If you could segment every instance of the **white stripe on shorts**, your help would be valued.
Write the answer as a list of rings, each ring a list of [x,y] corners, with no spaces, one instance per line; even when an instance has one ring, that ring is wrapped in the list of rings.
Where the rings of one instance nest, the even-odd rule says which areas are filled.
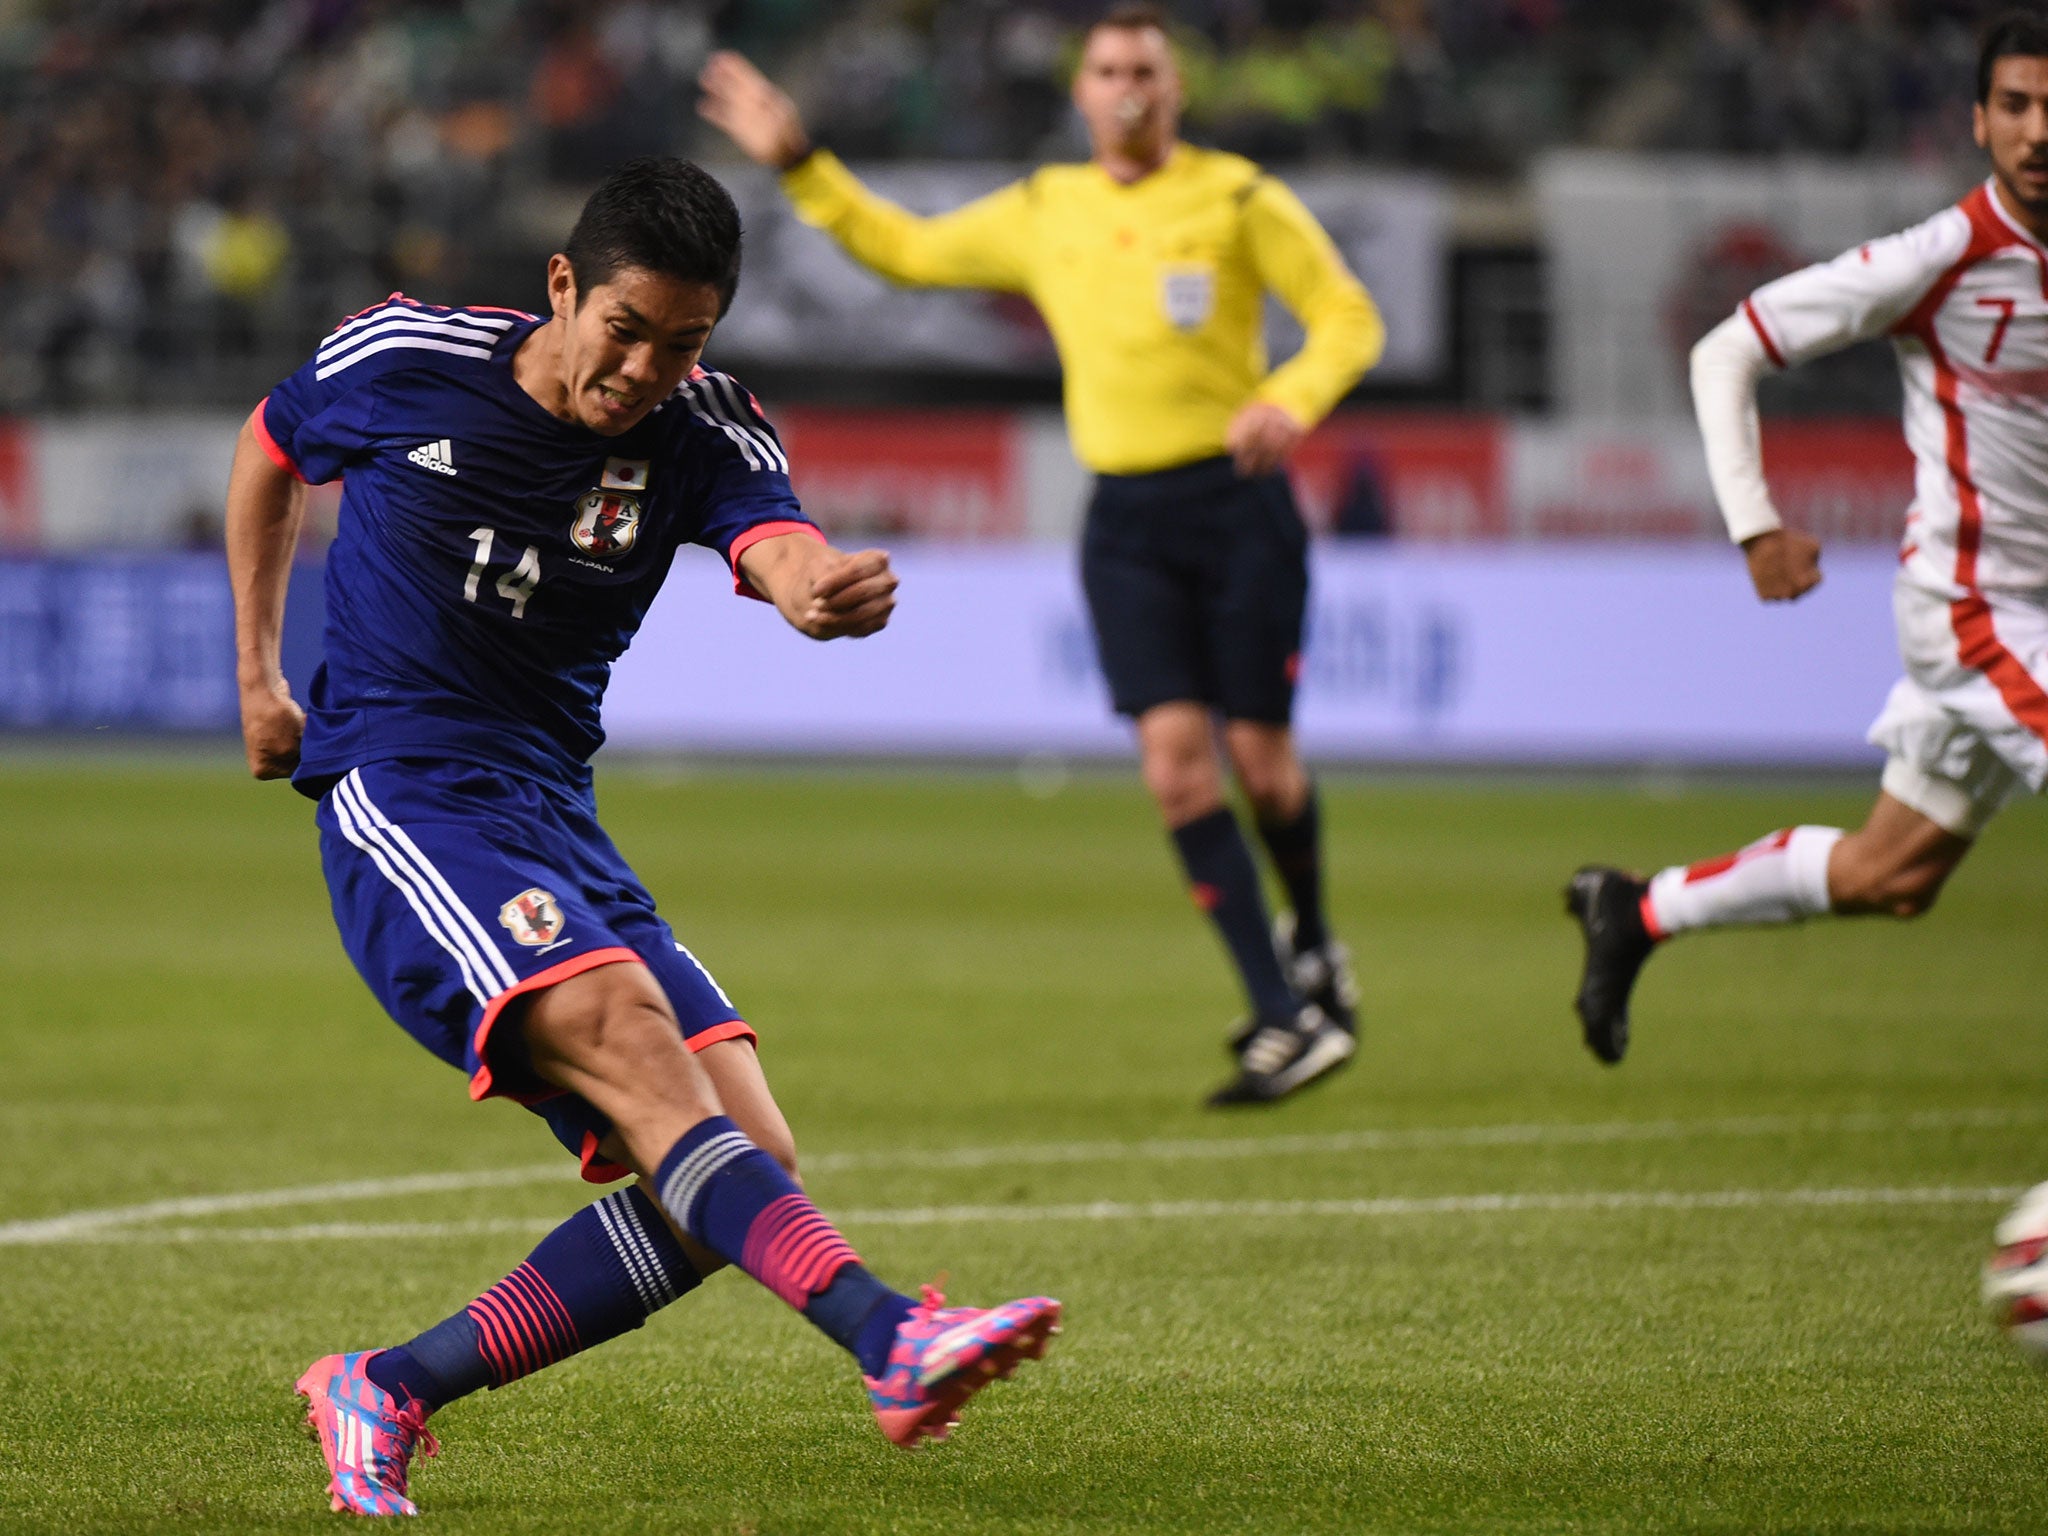
[[[681,941],[674,941],[674,949],[696,968],[717,995],[722,1003],[737,1016],[738,1010],[722,987],[697,957],[681,942]]]
[[[355,812],[342,791],[347,780],[336,783],[333,793],[337,823],[348,840],[369,856],[381,873],[404,896],[426,931],[456,962],[466,987],[481,1006],[488,1006],[492,994],[479,979],[463,949],[451,940],[440,925],[436,915],[394,867],[381,847],[369,840],[357,821]]]
[[[369,802],[358,773],[353,772],[335,785],[337,805],[347,805],[359,834],[384,856],[380,868],[409,895],[417,911],[431,911],[435,922],[429,929],[443,946],[461,957],[483,994],[480,1000],[486,1004],[512,983],[501,980],[502,961],[492,952],[481,952],[440,890],[426,879],[414,858],[389,835],[396,829]]]
[[[498,949],[492,937],[403,828],[388,820],[371,800],[358,770],[352,771],[343,782],[351,785],[357,804],[365,814],[369,835],[380,840],[425,882],[422,892],[432,901],[436,892],[451,918],[451,927],[459,941],[466,934],[472,958],[479,960],[480,975],[496,980],[495,990],[507,990],[517,985],[519,980]]]

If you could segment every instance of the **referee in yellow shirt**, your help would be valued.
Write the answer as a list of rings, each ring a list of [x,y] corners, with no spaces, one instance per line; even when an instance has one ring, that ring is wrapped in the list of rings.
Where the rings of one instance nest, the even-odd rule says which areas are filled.
[[[1307,586],[1305,532],[1283,471],[1286,456],[1381,354],[1384,327],[1370,297],[1295,195],[1251,162],[1179,141],[1182,85],[1159,9],[1121,4],[1089,28],[1072,92],[1093,146],[1089,164],[1050,166],[946,215],[921,219],[868,191],[831,152],[813,145],[791,100],[737,54],[717,53],[705,67],[700,111],[755,161],[777,168],[795,210],[879,274],[906,285],[979,287],[1028,294],[1044,315],[1063,363],[1066,422],[1077,457],[1095,474],[1081,563],[1098,649],[1117,710],[1135,720],[1145,780],[1170,828],[1197,902],[1211,914],[1241,975],[1253,1012],[1230,1036],[1239,1071],[1209,1101],[1216,1105],[1271,1102],[1342,1065],[1355,1051],[1357,984],[1324,916],[1317,798],[1290,730]],[[1256,868],[1225,796],[1219,737],[1293,906],[1270,926]],[[1277,295],[1305,326],[1306,343],[1291,360],[1269,372],[1262,342],[1263,294]]]

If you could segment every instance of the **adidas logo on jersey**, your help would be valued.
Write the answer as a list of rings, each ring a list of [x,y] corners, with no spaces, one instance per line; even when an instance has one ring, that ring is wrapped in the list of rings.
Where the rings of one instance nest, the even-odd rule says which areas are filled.
[[[455,476],[458,472],[453,464],[450,439],[443,439],[421,445],[407,455],[408,460],[418,466],[444,475]]]

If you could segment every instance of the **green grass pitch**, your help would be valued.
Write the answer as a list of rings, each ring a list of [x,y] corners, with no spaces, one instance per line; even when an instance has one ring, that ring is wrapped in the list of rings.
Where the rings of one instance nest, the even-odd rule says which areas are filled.
[[[606,819],[682,933],[753,1020],[819,1197],[878,1271],[906,1287],[943,1269],[956,1299],[1057,1293],[1069,1324],[1049,1359],[979,1398],[952,1444],[906,1456],[879,1438],[845,1359],[756,1286],[726,1274],[628,1338],[437,1418],[446,1451],[414,1480],[430,1528],[464,1533],[2037,1531],[2048,1514],[2048,1388],[1978,1315],[1975,1274],[2002,1191],[2048,1176],[2048,813],[2029,803],[1996,824],[1929,919],[1686,939],[1652,961],[1638,998],[1635,1051],[1618,1071],[1590,1060],[1567,1008],[1579,956],[1558,888],[1585,858],[1649,865],[1718,852],[1791,820],[1855,820],[1864,786],[1771,784],[1657,792],[1625,782],[1333,778],[1325,788],[1336,915],[1367,986],[1364,1047],[1346,1073],[1283,1107],[1219,1116],[1196,1107],[1226,1068],[1219,1040],[1237,1004],[1219,949],[1187,902],[1133,774],[1086,775],[1044,799],[1002,774],[653,771],[622,764],[600,777]],[[0,1531],[331,1531],[316,1452],[298,1433],[292,1378],[316,1353],[395,1342],[468,1300],[584,1197],[544,1128],[510,1104],[468,1104],[459,1079],[382,1018],[343,958],[327,915],[307,803],[217,765],[41,759],[0,771]],[[20,1223],[182,1197],[203,1203],[26,1243]],[[210,1197],[347,1182],[376,1191],[225,1209]],[[399,1192],[378,1181],[497,1169],[514,1182]]]

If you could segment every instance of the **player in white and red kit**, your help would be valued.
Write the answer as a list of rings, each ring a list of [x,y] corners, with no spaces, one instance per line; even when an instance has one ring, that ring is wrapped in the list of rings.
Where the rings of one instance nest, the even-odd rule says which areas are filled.
[[[1927,910],[1984,825],[2015,795],[2048,785],[2048,17],[2011,11],[1988,28],[1980,56],[1974,130],[1994,169],[1984,184],[1925,222],[1763,286],[1692,352],[1693,393],[1717,500],[1764,602],[1795,600],[1819,582],[1818,543],[1781,525],[1763,479],[1755,401],[1756,379],[1875,336],[1893,339],[1905,390],[1904,431],[1916,461],[1915,498],[1907,516],[1894,602],[1904,669],[1868,737],[1889,754],[1875,806],[1857,831],[1809,825],[1778,830],[1737,851],[1641,878],[1597,865],[1578,870],[1565,894],[1586,935],[1586,967],[1576,1002],[1589,1048],[1604,1062],[1618,1062],[1628,1046],[1628,997],[1639,969],[1659,941],[1694,928],[1792,922],[1826,913],[1916,916]]]

